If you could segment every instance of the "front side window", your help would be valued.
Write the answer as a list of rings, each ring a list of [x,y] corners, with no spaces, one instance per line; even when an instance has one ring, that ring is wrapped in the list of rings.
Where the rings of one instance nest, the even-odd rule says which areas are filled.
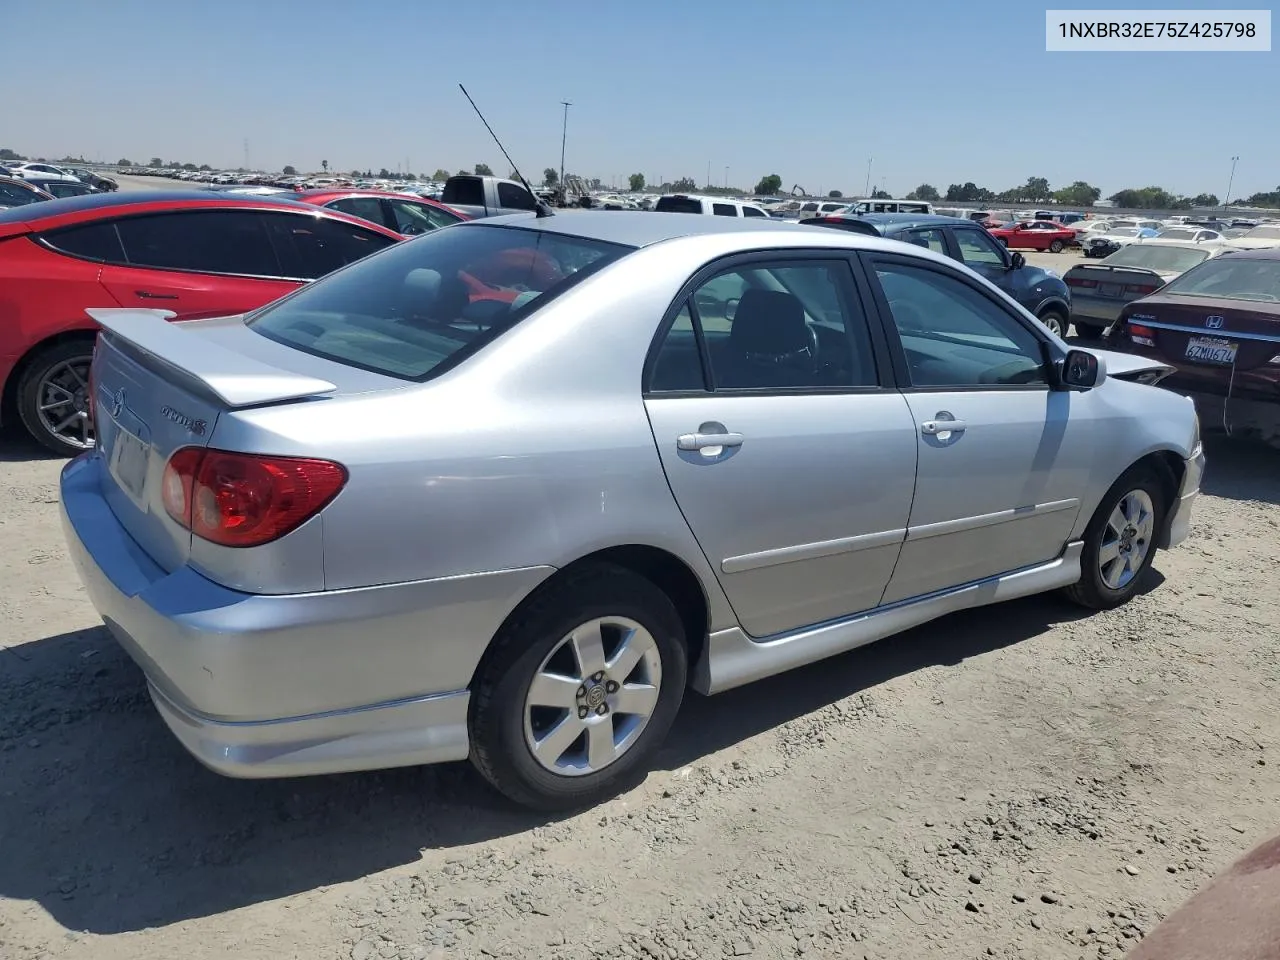
[[[379,225],[386,225],[383,213],[381,200],[376,197],[347,197],[330,202],[326,206]]]
[[[904,351],[912,387],[966,387],[1048,383],[1039,339],[993,301],[959,279],[936,270],[896,263],[876,265],[877,276]]]
[[[392,247],[383,254],[308,287],[263,309],[248,321],[249,328],[270,339],[331,360],[406,380],[423,381],[466,358],[563,292],[577,278],[603,268],[631,251],[629,247],[539,231],[496,226],[470,226],[453,230],[441,230]]]
[[[20,206],[46,199],[33,189],[25,187],[21,187],[14,184],[0,182],[0,205],[11,206]]]
[[[115,223],[129,264],[137,266],[219,274],[258,276],[279,276],[279,265],[258,213],[244,210],[209,210],[157,214],[122,218]]]
[[[261,215],[271,242],[278,254],[279,276],[302,279],[316,279],[391,245],[395,241],[379,233],[341,220],[302,213],[270,212]]]
[[[498,203],[500,207],[523,210],[533,210],[537,208],[532,196],[522,187],[513,183],[499,181],[498,186]]]
[[[842,261],[789,260],[771,263],[754,263],[720,272],[698,286],[687,300],[656,355],[649,388],[652,392],[705,389],[698,350],[699,333],[715,390],[805,390],[875,386],[877,378],[867,322],[854,292],[847,264]]]
[[[1003,266],[1005,262],[1005,255],[1001,246],[989,234],[975,228],[961,227],[953,232],[960,251],[962,261],[968,265],[994,265]]]
[[[713,203],[713,215],[734,217],[737,216],[737,209],[731,204]]]
[[[395,230],[404,235],[417,235],[459,222],[459,218],[442,209],[426,204],[405,200],[391,199],[390,203],[395,220]]]
[[[763,211],[757,208],[751,207],[743,207],[743,213],[744,217],[767,217],[767,214]]]

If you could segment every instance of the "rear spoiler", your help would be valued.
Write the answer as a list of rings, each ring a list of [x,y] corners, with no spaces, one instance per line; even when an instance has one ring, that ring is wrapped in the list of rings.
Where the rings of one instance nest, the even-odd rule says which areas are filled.
[[[90,308],[85,312],[109,333],[168,366],[197,381],[229,408],[238,408],[302,398],[335,392],[338,386],[327,381],[291,372],[242,355],[202,336],[186,324],[169,322],[175,315],[172,311],[122,308]]]

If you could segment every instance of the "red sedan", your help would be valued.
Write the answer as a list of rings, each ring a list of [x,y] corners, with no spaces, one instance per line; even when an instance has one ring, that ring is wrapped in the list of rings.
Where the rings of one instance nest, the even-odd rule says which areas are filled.
[[[383,191],[323,188],[297,192],[292,198],[305,202],[344,212],[386,227],[404,236],[415,236],[469,218],[436,201]]]
[[[88,373],[97,327],[84,310],[95,307],[158,308],[173,311],[177,320],[234,315],[256,309],[305,283],[403,239],[400,233],[342,212],[271,197],[152,191],[132,193],[106,193],[31,204],[0,211],[0,420],[19,420],[38,442],[61,454],[73,454],[93,444],[92,426],[88,413]]]
[[[990,229],[989,233],[1010,248],[1023,248],[1058,253],[1075,242],[1075,232],[1066,226],[1050,221],[1022,221]]]

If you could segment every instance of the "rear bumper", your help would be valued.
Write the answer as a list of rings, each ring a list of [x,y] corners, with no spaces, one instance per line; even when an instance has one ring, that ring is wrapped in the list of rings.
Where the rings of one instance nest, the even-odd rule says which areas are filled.
[[[1072,297],[1071,310],[1071,318],[1073,322],[1079,322],[1102,327],[1109,327],[1117,320],[1122,309],[1128,301],[1115,300],[1093,297],[1075,292]]]
[[[1199,494],[1205,463],[1205,456],[1201,445],[1192,457],[1185,460],[1184,474],[1176,502],[1172,506],[1165,542],[1159,545],[1165,548],[1177,546],[1188,538],[1194,504]]]
[[[121,527],[101,493],[101,458],[90,453],[69,462],[62,474],[62,517],[68,548],[90,598],[110,631],[145,672],[159,711],[181,742],[206,765],[226,775],[250,777],[324,773],[461,759],[467,757],[467,688],[481,655],[506,616],[553,568],[539,567],[357,589],[277,596],[252,595],[230,590],[184,566],[168,573],[157,566]]]

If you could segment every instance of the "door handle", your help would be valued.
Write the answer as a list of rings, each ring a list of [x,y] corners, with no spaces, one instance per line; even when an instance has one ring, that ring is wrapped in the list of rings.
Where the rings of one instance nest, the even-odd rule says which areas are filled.
[[[711,447],[737,447],[742,445],[745,437],[739,433],[694,433],[677,436],[677,448],[686,451],[696,451]]]
[[[144,290],[134,290],[135,296],[145,299],[156,299],[175,300],[180,298],[177,295],[169,294],[159,294]]]
[[[940,419],[936,420],[928,420],[921,423],[920,428],[922,433],[926,435],[937,435],[943,433],[963,432],[967,427],[966,422],[959,420]]]

